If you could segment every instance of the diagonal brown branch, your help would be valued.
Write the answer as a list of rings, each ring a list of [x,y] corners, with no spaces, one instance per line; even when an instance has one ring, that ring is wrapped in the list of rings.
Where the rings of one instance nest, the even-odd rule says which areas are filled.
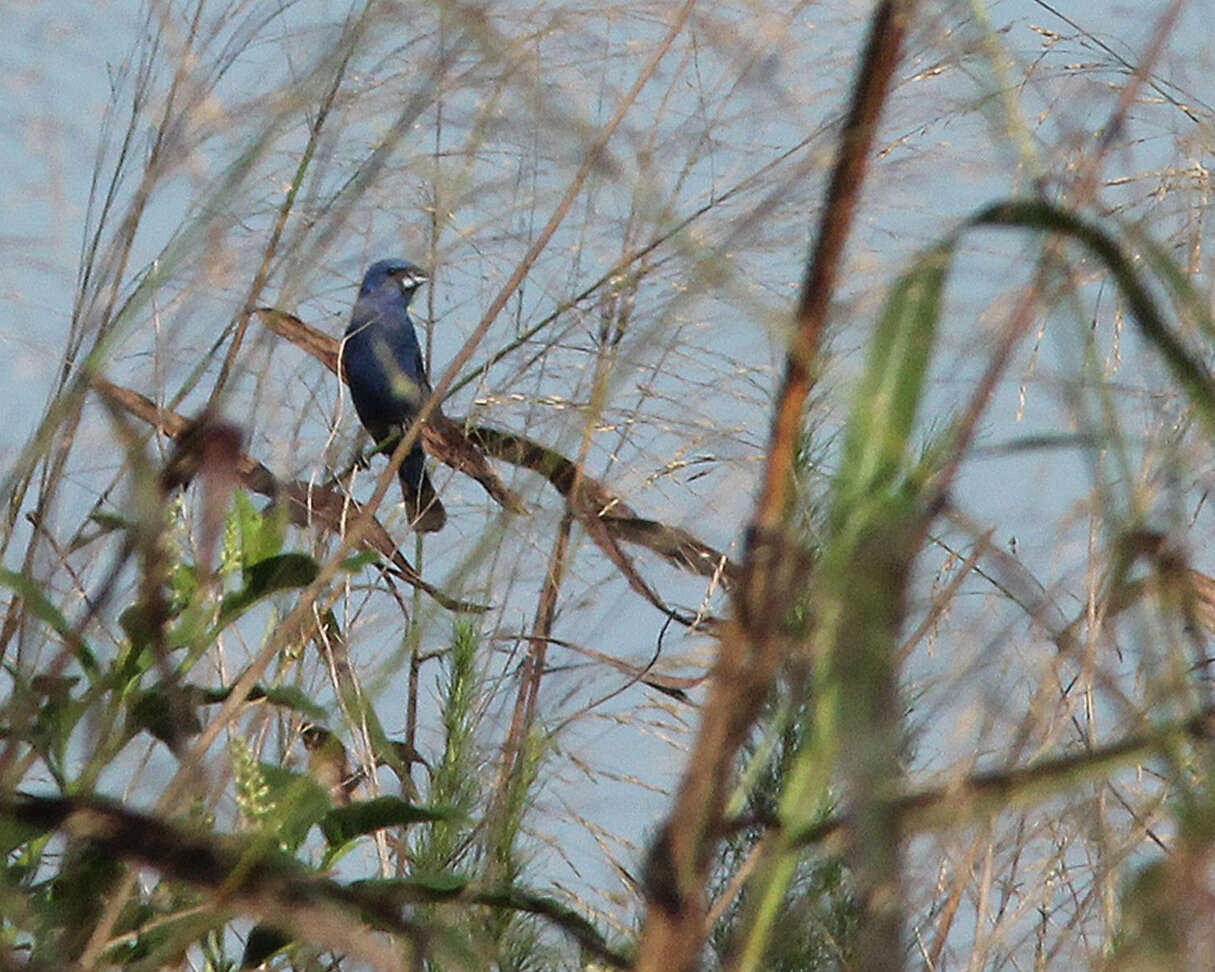
[[[1155,757],[1168,758],[1179,741],[1210,742],[1215,736],[1215,709],[1207,708],[1180,720],[1157,726],[1099,747],[1040,761],[1029,765],[974,774],[940,787],[925,788],[894,799],[892,809],[904,834],[958,826],[1013,807],[1047,799],[1066,788],[1074,788],[1078,781],[1102,780],[1121,769]],[[851,814],[834,815],[790,837],[794,844],[805,847],[827,840],[850,828]]]
[[[627,967],[627,959],[612,949],[590,922],[575,911],[548,898],[514,886],[484,888],[471,884],[445,884],[425,881],[344,884],[309,872],[298,862],[257,841],[195,833],[151,815],[136,812],[104,799],[24,796],[0,799],[0,819],[40,831],[58,830],[70,838],[105,848],[114,858],[155,869],[167,879],[191,885],[213,895],[211,905],[218,914],[238,906],[245,913],[290,932],[293,937],[358,957],[371,968],[404,970],[413,966],[405,962],[396,942],[384,940],[384,933],[409,942],[420,953],[425,953],[435,937],[432,930],[412,916],[416,904],[444,902],[494,906],[539,915],[577,941],[589,953],[617,968]]]
[[[421,436],[427,450],[439,460],[476,480],[497,503],[511,512],[524,514],[528,512],[526,506],[501,480],[478,449],[470,443],[459,424],[449,419],[436,407],[423,426]],[[289,340],[316,358],[335,374],[340,375],[339,342],[323,332],[308,325],[293,315],[270,308],[259,308],[255,312],[272,332]]]
[[[279,482],[261,462],[243,451],[237,461],[237,474],[244,487],[260,495],[287,501],[291,522],[300,527],[317,526],[335,535],[342,535],[345,522],[361,514],[360,505],[338,491],[301,481]],[[423,591],[444,607],[452,611],[479,612],[486,610],[486,606],[457,600],[425,581],[400,552],[390,535],[377,518],[373,517],[361,543],[364,548],[380,553],[391,566],[392,572],[409,584]],[[93,387],[110,402],[149,424],[168,437],[178,441],[192,428],[190,420],[176,412],[159,406],[141,394],[98,377],[93,379]]]
[[[680,528],[639,517],[625,501],[588,475],[577,476],[577,464],[555,450],[520,435],[482,426],[472,426],[436,411],[422,429],[423,443],[435,458],[475,479],[502,506],[515,512],[524,509],[521,501],[501,480],[486,460],[486,456],[532,470],[546,479],[566,499],[590,535],[638,593],[663,612],[687,625],[694,620],[670,609],[637,572],[630,559],[619,549],[618,541],[632,543],[654,551],[679,568],[730,585],[738,578],[738,567],[728,557]],[[264,307],[256,311],[270,330],[311,354],[334,373],[339,374],[339,341],[286,312]]]

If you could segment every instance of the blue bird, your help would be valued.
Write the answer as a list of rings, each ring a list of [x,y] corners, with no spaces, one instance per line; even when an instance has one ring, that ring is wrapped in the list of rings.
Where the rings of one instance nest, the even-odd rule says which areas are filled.
[[[341,350],[342,366],[359,419],[377,445],[408,428],[431,391],[420,347],[407,307],[416,291],[428,279],[425,271],[402,259],[385,259],[371,265],[364,276]],[[419,442],[415,444],[400,466],[399,475],[408,516],[417,532],[433,532],[443,529],[447,516],[426,472],[424,454]]]

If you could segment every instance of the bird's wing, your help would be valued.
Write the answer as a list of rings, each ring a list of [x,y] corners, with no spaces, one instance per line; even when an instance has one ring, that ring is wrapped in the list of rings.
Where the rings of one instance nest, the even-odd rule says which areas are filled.
[[[420,345],[416,348],[416,360],[415,364],[417,379],[421,392],[421,398],[424,402],[431,395],[432,390]]]

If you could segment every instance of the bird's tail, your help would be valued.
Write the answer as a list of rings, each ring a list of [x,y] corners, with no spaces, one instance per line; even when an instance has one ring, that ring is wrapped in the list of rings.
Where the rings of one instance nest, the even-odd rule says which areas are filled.
[[[415,531],[423,533],[437,532],[443,528],[446,522],[446,512],[434,489],[425,469],[424,455],[421,450],[414,449],[406,458],[400,467],[399,474],[406,511]]]

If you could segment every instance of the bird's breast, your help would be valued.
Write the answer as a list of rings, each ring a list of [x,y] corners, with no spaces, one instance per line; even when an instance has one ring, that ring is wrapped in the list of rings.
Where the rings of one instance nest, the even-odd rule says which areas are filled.
[[[342,360],[353,403],[364,425],[402,424],[411,420],[421,403],[422,391],[416,371],[416,352],[411,349],[408,342],[393,340],[395,336],[376,326],[353,330],[343,345]]]

